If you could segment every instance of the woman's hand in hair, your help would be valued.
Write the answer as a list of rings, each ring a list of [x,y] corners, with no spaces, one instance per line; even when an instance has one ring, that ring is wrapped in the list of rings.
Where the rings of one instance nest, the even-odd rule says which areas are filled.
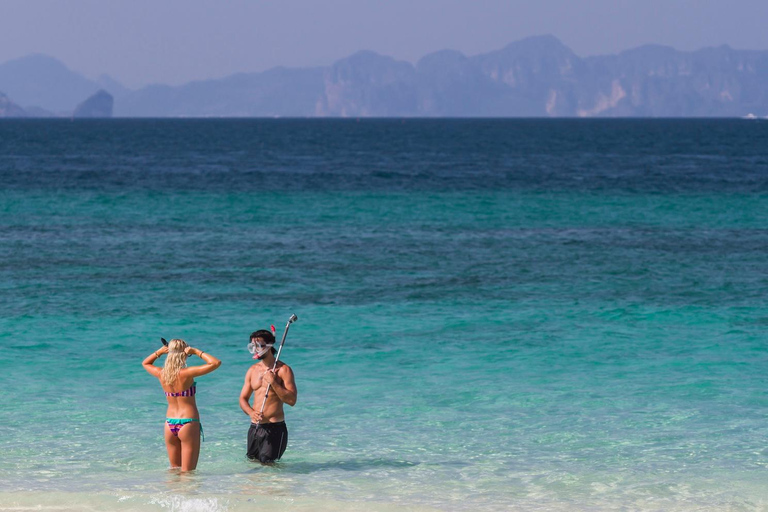
[[[167,346],[163,345],[162,347],[155,352],[158,356],[163,354],[167,354],[169,350]]]
[[[190,346],[189,346],[185,348],[184,351],[188,356],[191,355],[198,355],[202,352],[200,350]]]

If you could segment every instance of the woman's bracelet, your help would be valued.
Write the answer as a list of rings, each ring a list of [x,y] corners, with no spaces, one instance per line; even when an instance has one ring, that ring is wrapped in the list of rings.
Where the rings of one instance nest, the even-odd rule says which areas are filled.
[[[156,359],[160,357],[155,350],[154,354],[156,358]]]
[[[204,351],[201,351],[199,356],[201,359],[204,353]]]

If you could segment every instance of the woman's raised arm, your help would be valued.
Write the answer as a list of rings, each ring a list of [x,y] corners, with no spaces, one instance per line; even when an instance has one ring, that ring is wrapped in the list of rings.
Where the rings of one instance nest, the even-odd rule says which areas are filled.
[[[162,347],[146,357],[142,364],[143,368],[149,373],[154,376],[159,378],[162,368],[158,367],[154,365],[155,361],[163,354],[168,353],[168,347],[163,345]]]
[[[198,366],[190,367],[184,369],[185,374],[194,377],[200,376],[214,371],[221,365],[221,361],[210,354],[193,347],[186,347],[185,352],[189,355],[196,355],[202,359],[207,364]]]

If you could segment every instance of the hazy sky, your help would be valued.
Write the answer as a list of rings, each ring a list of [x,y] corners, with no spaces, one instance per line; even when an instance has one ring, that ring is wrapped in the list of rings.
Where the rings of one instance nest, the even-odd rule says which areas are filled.
[[[260,71],[278,65],[293,67],[329,64],[364,48],[412,62],[430,52],[448,48],[472,55],[501,48],[508,43],[532,35],[553,34],[581,56],[614,53],[648,43],[667,44],[683,51],[727,44],[735,48],[768,50],[768,0],[306,0],[0,0],[0,62],[38,52],[56,57],[72,69],[93,78],[104,72],[132,88],[151,83],[178,84],[192,80],[219,77],[240,71]]]

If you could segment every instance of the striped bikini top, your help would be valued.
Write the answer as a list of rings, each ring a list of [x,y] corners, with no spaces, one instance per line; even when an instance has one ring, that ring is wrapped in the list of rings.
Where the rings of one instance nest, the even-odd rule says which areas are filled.
[[[188,397],[196,395],[196,382],[193,381],[192,385],[186,390],[179,392],[165,392],[165,396],[170,397]]]

